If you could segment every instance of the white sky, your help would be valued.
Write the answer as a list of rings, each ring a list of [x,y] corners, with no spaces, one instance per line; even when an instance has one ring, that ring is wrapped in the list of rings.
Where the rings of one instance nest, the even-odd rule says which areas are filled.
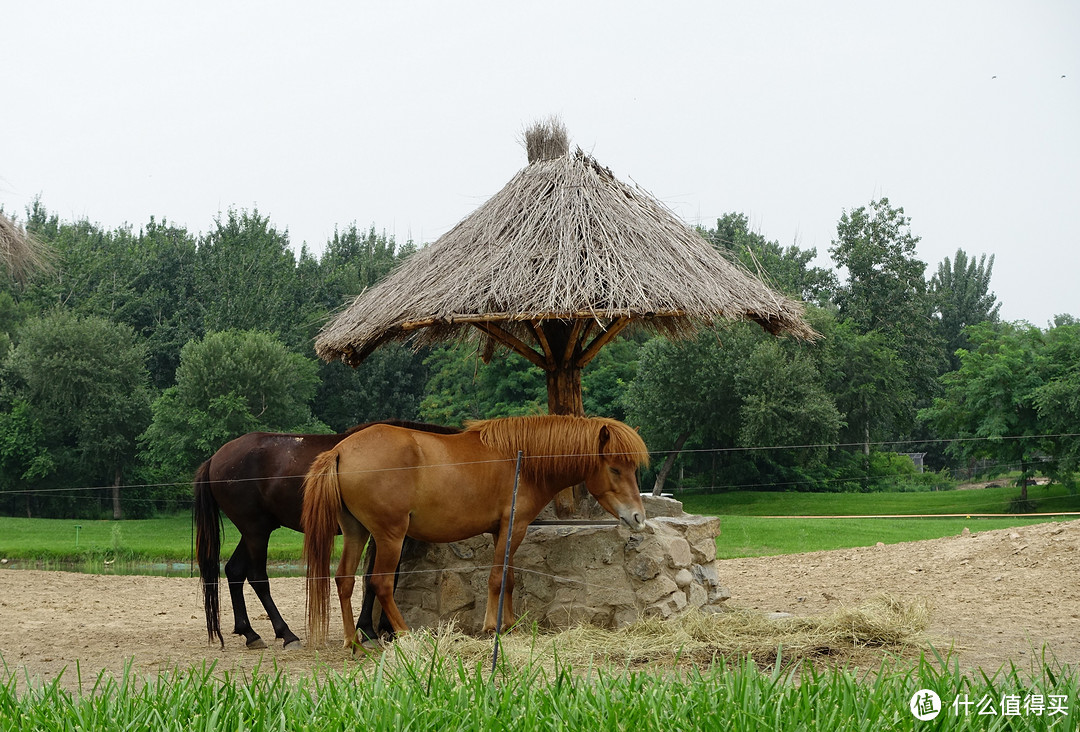
[[[403,240],[433,241],[499,189],[526,163],[520,133],[530,122],[553,113],[561,115],[572,139],[623,179],[641,184],[689,222],[711,225],[727,211],[743,212],[766,238],[817,250],[824,265],[840,214],[884,195],[910,215],[928,275],[957,249],[996,256],[992,285],[1007,320],[1025,319],[1045,327],[1054,314],[1080,312],[1080,2],[912,1],[896,2],[547,2],[541,3],[19,2],[1,2],[0,206],[19,217],[35,195],[64,219],[87,218],[108,227],[145,224],[151,214],[205,233],[219,210],[256,207],[293,241],[319,251],[336,226],[374,226]]]

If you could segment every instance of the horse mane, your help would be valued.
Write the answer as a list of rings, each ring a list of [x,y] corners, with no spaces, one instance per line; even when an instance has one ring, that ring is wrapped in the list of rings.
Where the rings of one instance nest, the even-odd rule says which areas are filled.
[[[554,415],[511,417],[466,422],[466,432],[479,432],[482,444],[513,459],[521,449],[524,458],[546,458],[523,460],[522,470],[531,479],[547,473],[562,473],[591,472],[599,468],[604,456],[622,456],[639,466],[648,464],[649,458],[648,449],[637,431],[616,420],[607,418]],[[608,439],[601,449],[601,433],[606,427]]]

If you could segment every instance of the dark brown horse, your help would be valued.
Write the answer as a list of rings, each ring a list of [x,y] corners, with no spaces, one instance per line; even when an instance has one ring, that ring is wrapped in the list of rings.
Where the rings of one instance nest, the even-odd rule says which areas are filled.
[[[496,558],[489,577],[485,630],[495,630],[502,575],[501,562],[508,535],[511,560],[530,523],[559,490],[583,482],[602,507],[635,530],[643,529],[645,517],[635,470],[649,459],[647,449],[637,432],[616,420],[565,416],[502,418],[472,423],[457,435],[438,435],[390,426],[374,426],[352,435],[315,459],[304,485],[304,553],[307,564],[308,631],[312,647],[319,647],[327,635],[330,555],[339,524],[345,541],[336,576],[346,648],[355,641],[351,598],[361,551],[370,533],[378,549],[370,582],[396,633],[408,629],[393,599],[394,574],[405,536],[428,542],[453,542],[486,532],[495,535]],[[513,525],[509,521],[517,451],[524,453]],[[504,627],[514,623],[512,607],[513,573],[509,573],[504,603]]]
[[[433,433],[448,434],[460,432],[455,428],[404,421],[388,421],[361,425],[341,434],[300,435],[256,432],[236,438],[222,447],[198,469],[194,484],[197,557],[202,581],[207,629],[211,642],[216,637],[223,644],[219,615],[219,563],[222,525],[219,511],[224,513],[238,528],[241,539],[225,567],[234,613],[234,634],[243,635],[249,648],[263,648],[266,644],[252,627],[247,613],[243,590],[245,580],[249,583],[265,609],[277,637],[283,640],[285,648],[296,647],[301,643],[282,617],[271,596],[266,566],[269,536],[281,525],[301,532],[302,489],[304,477],[317,454],[332,448],[345,438],[374,424],[394,425]],[[357,630],[372,639],[376,634],[372,625],[373,592],[367,592]]]

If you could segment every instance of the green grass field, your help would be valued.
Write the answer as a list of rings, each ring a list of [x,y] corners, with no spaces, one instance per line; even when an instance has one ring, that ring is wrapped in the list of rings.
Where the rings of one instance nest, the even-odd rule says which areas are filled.
[[[974,490],[961,490],[917,492],[829,493],[737,491],[711,494],[689,494],[676,496],[688,512],[709,515],[775,516],[820,515],[980,514],[1009,513],[1009,502],[1020,494],[1017,487],[999,487]],[[1080,512],[1080,494],[1071,494],[1061,485],[1028,487],[1029,500],[1034,501],[1038,512]]]
[[[746,491],[679,496],[688,512],[722,517],[722,533],[717,542],[720,558],[792,553],[938,538],[958,534],[966,527],[974,532],[1052,520],[1046,517],[956,518],[766,518],[772,516],[838,516],[1006,513],[1017,488],[991,488],[979,490],[903,493],[842,493],[838,494]],[[192,554],[192,527],[190,514],[146,520],[115,521],[59,520],[0,517],[0,558],[60,562],[188,562]],[[1080,496],[1068,493],[1062,486],[1030,487],[1029,496],[1043,512],[1080,512]],[[284,528],[273,533],[269,556],[272,562],[298,563],[302,553],[302,535]],[[222,555],[229,556],[240,535],[226,519]]]
[[[968,675],[940,656],[913,663],[887,659],[878,670],[777,666],[767,670],[735,657],[713,666],[669,669],[571,667],[557,662],[555,672],[537,666],[501,667],[493,680],[486,667],[465,665],[433,648],[430,657],[409,658],[395,665],[385,662],[397,654],[387,653],[378,660],[297,679],[275,669],[239,675],[208,665],[165,672],[154,678],[86,676],[75,662],[65,673],[78,675],[81,691],[69,692],[57,680],[37,686],[20,674],[17,660],[0,657],[0,730],[76,729],[275,730],[309,729],[528,730],[575,728],[605,730],[725,730],[770,729],[889,730],[1078,729],[1080,677],[1075,667],[1050,663],[1030,677],[1011,667]],[[753,556],[916,540],[1019,525],[1049,518],[767,518],[784,515],[844,515],[942,513],[1000,513],[1016,489],[940,493],[868,494],[744,493],[685,496],[687,511],[722,516],[722,533],[717,543],[721,557]],[[76,521],[0,518],[0,557],[35,559],[187,560],[191,550],[191,519],[185,515],[142,521]],[[302,536],[283,529],[275,534],[270,554],[276,561],[298,561]],[[1057,511],[1077,510],[1078,499],[1055,489],[1036,488],[1030,496]],[[911,711],[912,701],[923,697],[928,689],[940,695],[940,715],[932,722],[919,722]],[[1011,715],[979,716],[976,704],[986,701],[1000,711],[1010,698],[1020,705]],[[239,537],[227,521],[223,557]],[[1038,699],[1038,713],[1022,705]]]
[[[975,513],[1007,513],[1010,500],[1019,493],[1016,487],[974,490],[908,493],[879,493],[837,494],[745,491],[714,494],[694,494],[680,497],[687,512],[722,517],[721,534],[717,539],[718,557],[725,558],[772,555],[875,545],[878,541],[888,544],[958,535],[965,527],[974,532],[1013,527],[1052,520],[1047,517],[1028,518],[1021,515],[976,519]],[[1062,486],[1029,487],[1029,499],[1036,501],[1039,512],[1080,512],[1080,496],[1068,493]],[[812,516],[868,516],[913,514],[963,514],[973,518],[801,518]],[[800,518],[765,518],[770,516],[796,516]]]
[[[1011,670],[971,678],[933,657],[915,665],[886,663],[871,674],[852,669],[817,670],[810,665],[769,671],[746,660],[681,671],[575,668],[559,663],[552,672],[530,663],[520,668],[502,667],[493,678],[483,665],[467,666],[434,650],[429,657],[410,658],[396,664],[384,662],[390,653],[373,665],[293,680],[274,670],[240,675],[216,670],[213,665],[165,673],[154,679],[92,677],[81,680],[82,692],[67,692],[57,683],[19,692],[17,673],[0,671],[0,730],[222,730],[403,730],[446,732],[461,730],[782,730],[1076,730],[1078,714],[1076,669],[1047,668],[1032,678]],[[938,718],[924,723],[914,716],[931,707]],[[926,689],[937,695],[937,700],[925,707]],[[995,708],[993,718],[978,714],[987,708]]]
[[[190,514],[142,520],[102,521],[0,517],[0,557],[11,559],[25,559],[55,561],[139,561],[148,562],[189,561],[192,554],[193,528]],[[302,551],[302,534],[283,528],[272,533],[269,554],[270,561],[294,562],[300,558]],[[222,557],[229,557],[239,538],[238,530],[226,519],[223,532]]]

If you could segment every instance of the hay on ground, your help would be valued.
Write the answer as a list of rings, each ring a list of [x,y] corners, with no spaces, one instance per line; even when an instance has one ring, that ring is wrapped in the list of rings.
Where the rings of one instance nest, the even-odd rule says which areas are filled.
[[[625,628],[615,631],[584,625],[557,633],[545,633],[521,628],[502,636],[501,661],[515,668],[537,667],[553,670],[556,663],[583,671],[602,667],[675,669],[688,665],[705,666],[712,663],[739,662],[749,657],[762,666],[773,666],[780,650],[783,664],[826,658],[835,661],[860,657],[868,648],[899,655],[926,647],[924,634],[929,624],[929,605],[923,600],[905,601],[882,595],[856,607],[843,607],[828,616],[773,618],[759,612],[736,609],[718,613],[688,612],[676,618],[645,618]],[[433,651],[468,668],[491,661],[492,639],[463,635],[451,623],[436,630],[418,630],[399,637],[386,658],[391,665],[432,658]]]

